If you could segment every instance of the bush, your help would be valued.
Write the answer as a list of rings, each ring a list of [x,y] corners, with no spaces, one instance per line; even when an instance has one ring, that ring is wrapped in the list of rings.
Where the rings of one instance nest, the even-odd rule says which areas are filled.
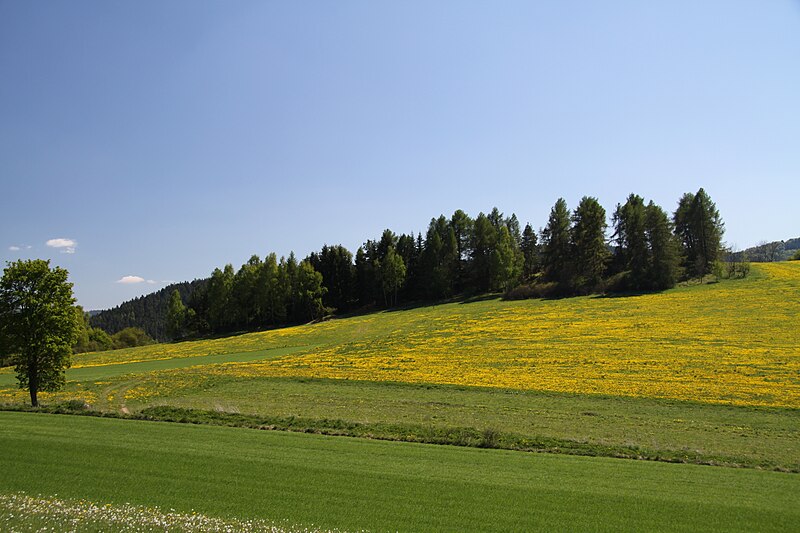
[[[113,345],[114,349],[143,346],[155,343],[155,342],[142,328],[128,327],[116,333],[112,337]]]
[[[542,283],[536,283],[520,285],[508,291],[504,297],[507,300],[518,300],[536,298],[557,298],[571,295],[572,291],[556,282],[546,282]]]

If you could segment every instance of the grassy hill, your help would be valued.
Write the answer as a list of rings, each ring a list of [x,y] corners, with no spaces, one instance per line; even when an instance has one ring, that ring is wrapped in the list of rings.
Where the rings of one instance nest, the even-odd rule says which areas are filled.
[[[82,399],[95,411],[171,420],[452,444],[748,467],[752,469],[700,469],[696,475],[711,487],[726,485],[714,476],[732,476],[745,492],[757,468],[800,472],[800,297],[800,262],[756,264],[749,279],[683,286],[659,294],[518,301],[482,300],[370,314],[309,325],[213,339],[75,356],[65,391],[40,398],[46,404]],[[660,509],[614,484],[609,497],[635,512],[598,499],[634,522],[607,522],[623,529],[646,523],[666,529]],[[684,516],[749,516],[746,529],[765,529],[772,507],[756,502],[751,505],[714,503],[696,512],[666,504],[664,513],[689,512]],[[589,483],[600,483],[607,474],[594,458],[560,457],[552,463],[551,480],[569,479],[569,472],[584,469]],[[315,514],[290,516],[285,510],[295,503],[266,514],[249,515],[277,521],[286,517],[304,524],[320,515],[332,517],[324,527],[369,527],[323,506]],[[23,490],[72,498],[91,497],[79,487],[67,495],[54,484],[16,483],[16,473],[0,492]],[[133,498],[97,493],[102,501],[187,508],[188,502],[176,504],[183,489],[175,488],[168,498]],[[674,487],[657,498],[678,498],[677,465],[655,465],[653,486]],[[0,402],[22,406],[26,400],[8,369],[0,373]],[[221,502],[197,504],[196,509],[216,516],[243,517],[241,509],[221,495]],[[391,477],[393,454],[409,443],[381,443],[386,462],[369,464],[373,475]],[[484,519],[532,521],[529,508],[521,519],[503,504],[481,510]],[[81,419],[90,434],[94,427],[151,427],[132,420]],[[496,450],[471,450],[501,463],[532,455]],[[788,473],[781,490],[793,498],[800,497],[800,477]],[[538,489],[522,480],[512,489],[535,500]],[[393,529],[408,519],[395,517],[374,527]],[[271,434],[278,442],[295,443],[299,435]],[[377,488],[371,506],[389,505]],[[395,480],[383,489],[397,490],[413,482]],[[14,444],[6,431],[0,445],[29,446],[35,443]],[[204,428],[212,440],[226,428]],[[563,498],[586,502],[589,496],[562,494]],[[39,423],[29,415],[13,414],[33,426]],[[498,501],[518,501],[502,490]],[[430,529],[431,524],[421,522],[407,529]],[[575,520],[574,507],[558,510]],[[564,523],[544,521],[542,527],[556,528]],[[357,446],[358,439],[345,439],[343,446]],[[624,470],[630,463],[607,459]],[[228,429],[231,435],[248,435],[248,431]],[[446,504],[430,512],[446,515]],[[170,445],[183,446],[178,436]]]

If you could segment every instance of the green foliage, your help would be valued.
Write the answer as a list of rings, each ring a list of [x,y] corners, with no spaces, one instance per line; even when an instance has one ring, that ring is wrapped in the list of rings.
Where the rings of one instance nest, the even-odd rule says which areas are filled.
[[[111,309],[105,310],[89,318],[89,326],[99,328],[111,335],[127,327],[139,327],[143,329],[152,337],[160,341],[165,341],[171,339],[167,333],[166,316],[166,310],[173,290],[178,289],[183,301],[189,306],[196,309],[204,318],[208,315],[205,299],[208,279],[202,279],[189,282],[178,283],[169,285],[153,293],[133,299]],[[201,331],[208,331],[208,326],[200,322],[192,324],[192,328]]]
[[[658,290],[662,290],[674,287],[678,278],[679,266],[679,244],[674,236],[672,226],[666,213],[651,200],[645,209],[645,234],[648,247],[647,288]]]
[[[572,277],[570,222],[570,217],[566,202],[563,198],[559,198],[551,210],[548,222],[542,233],[542,264],[545,280],[568,284]]]
[[[167,331],[173,339],[178,339],[184,336],[188,318],[187,314],[187,310],[184,305],[179,291],[175,289],[172,294],[167,309]]]
[[[316,319],[321,317],[325,310],[322,299],[327,290],[322,283],[322,275],[314,269],[309,262],[304,260],[299,264],[297,272],[297,282],[295,286],[296,292],[296,299],[297,305],[295,309],[295,316],[298,321],[306,321]]]
[[[791,258],[791,260],[795,260],[800,261],[800,250],[797,250]]]
[[[664,290],[674,286],[678,278],[679,256],[679,246],[673,234],[672,226],[665,212],[651,201],[645,206],[644,201],[640,196],[631,194],[624,205],[618,205],[614,215],[615,235],[617,240],[616,259],[618,273],[625,273],[606,284],[611,291],[642,290]]]
[[[605,231],[607,226],[605,209],[600,205],[596,198],[583,196],[572,217],[571,239],[573,251],[574,273],[575,277],[571,285],[584,292],[590,292],[600,285],[602,279],[606,269],[606,263],[609,256],[605,240]]]
[[[524,281],[530,281],[539,270],[540,266],[539,250],[537,244],[537,236],[530,224],[526,224],[522,234],[520,248],[523,255],[523,268],[522,277]]]
[[[724,231],[724,225],[714,203],[702,187],[696,194],[687,193],[682,196],[673,218],[675,226],[675,232],[683,244],[684,254],[684,265],[687,276],[691,278],[700,278],[712,272],[715,263],[719,258],[721,250],[721,238]]]
[[[128,327],[118,332],[111,336],[112,344],[114,349],[119,349],[144,346],[156,343],[142,328]]]
[[[407,271],[405,264],[401,256],[396,253],[394,246],[390,246],[384,259],[380,266],[380,276],[383,289],[385,302],[388,306],[397,305],[397,293],[405,280]]]
[[[510,232],[506,226],[501,226],[496,241],[496,246],[491,255],[490,268],[491,278],[492,282],[491,286],[493,290],[508,291],[516,284],[521,274],[524,260],[513,239]]]
[[[68,272],[60,267],[50,268],[49,261],[36,259],[9,263],[0,280],[0,351],[6,355],[11,354],[20,388],[29,389],[32,406],[38,405],[37,393],[60,390],[65,382],[65,369],[69,367],[72,348],[78,338],[81,317],[74,306],[75,300],[72,294],[72,284],[68,282]]]
[[[682,251],[694,266],[698,264],[696,249],[712,257],[715,239],[697,239],[696,234],[721,236],[721,222],[712,202],[702,190],[681,200],[675,219],[681,222],[675,230],[685,241],[682,247],[671,234],[672,226],[661,208],[633,193],[613,212],[616,246],[613,256],[606,241],[606,211],[595,198],[584,197],[571,216],[563,197],[556,202],[539,240],[530,223],[521,231],[516,214],[506,217],[496,207],[472,220],[463,210],[456,210],[449,219],[442,215],[431,219],[425,234],[396,234],[387,228],[376,241],[369,239],[356,250],[355,256],[342,246],[324,246],[304,259],[323,279],[317,290],[309,269],[302,273],[293,252],[286,258],[270,254],[262,262],[256,254],[236,272],[232,264],[214,270],[209,279],[183,284],[126,303],[93,318],[91,323],[113,333],[126,326],[137,325],[159,340],[185,335],[247,331],[304,322],[328,313],[393,306],[400,302],[425,302],[503,291],[511,298],[537,294],[561,297],[605,291],[659,290],[673,286],[681,273],[677,258]],[[180,333],[176,331],[175,314],[167,316],[173,289],[178,289],[186,310]],[[694,220],[710,220],[711,225],[695,224]],[[322,294],[321,304],[308,291]],[[298,286],[302,282],[311,284],[310,289]],[[85,334],[78,345],[86,346]]]
[[[353,264],[353,255],[343,245],[330,246],[324,245],[320,252],[310,254],[308,261],[323,277],[323,283],[327,289],[323,302],[326,307],[342,311],[352,308],[354,301],[355,268]]]

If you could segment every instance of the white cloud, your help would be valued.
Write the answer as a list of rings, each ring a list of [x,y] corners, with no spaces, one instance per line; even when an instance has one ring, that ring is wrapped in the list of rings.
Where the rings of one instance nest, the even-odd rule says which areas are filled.
[[[145,281],[143,277],[137,276],[132,276],[128,275],[130,276],[125,276],[116,281],[116,283],[127,284],[132,284],[141,283]]]
[[[149,284],[156,284],[157,282],[155,280],[149,279],[146,282]]]
[[[18,246],[12,245],[11,247],[10,245],[8,249],[11,251],[19,251],[22,249]]]
[[[60,238],[51,239],[46,242],[46,245],[50,247],[60,249],[61,253],[71,254],[75,253],[77,243],[74,239]]]

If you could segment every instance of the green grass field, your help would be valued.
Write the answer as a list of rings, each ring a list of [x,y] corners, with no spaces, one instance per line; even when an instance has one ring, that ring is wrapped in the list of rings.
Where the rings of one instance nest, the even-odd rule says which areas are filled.
[[[18,450],[40,441],[42,449],[83,447],[97,455],[98,469],[142,477],[140,491],[101,478],[71,485],[63,475],[36,481],[19,468],[10,468],[0,492],[32,494],[196,511],[228,519],[251,518],[352,529],[477,529],[499,524],[491,529],[694,529],[789,529],[793,501],[799,500],[800,444],[800,262],[756,266],[750,279],[681,287],[659,294],[614,298],[593,297],[507,302],[492,299],[370,314],[303,326],[227,337],[76,356],[64,392],[40,397],[45,405],[78,398],[89,403],[93,411],[136,414],[160,406],[195,410],[186,416],[197,422],[251,426],[358,435],[386,439],[483,445],[483,435],[497,436],[492,446],[750,467],[739,469],[420,445],[223,428],[6,413],[0,448]],[[281,449],[286,455],[312,445],[304,460],[274,468],[290,494],[284,502],[274,489],[243,485],[253,496],[237,495],[226,486],[217,490],[218,500],[208,501],[209,483],[231,483],[221,469],[258,471],[263,450]],[[159,463],[177,465],[163,472],[165,498],[148,489],[146,456],[163,452]],[[16,409],[28,400],[8,369],[0,372],[0,401]],[[347,458],[360,449],[366,469],[332,460],[319,446],[330,446]],[[433,499],[427,513],[444,518],[412,517],[416,491]],[[425,465],[431,478],[398,476],[395,464],[416,473],[415,460]],[[209,461],[191,482],[187,465]],[[36,462],[43,469],[57,462],[55,451]],[[780,497],[769,498],[772,485],[763,480],[781,480]],[[315,497],[315,502],[297,503],[298,491]],[[546,472],[547,482],[520,471]],[[109,442],[92,435],[95,431],[108,432]],[[129,455],[143,470],[114,454]],[[176,443],[175,450],[162,450],[164,442]],[[131,432],[131,444],[123,443],[126,430]],[[439,439],[440,434],[457,435],[457,439]]]
[[[1,469],[0,492],[55,495],[65,499],[87,499],[98,504],[131,504],[189,513],[200,510],[207,515],[224,518],[286,520],[291,524],[349,530],[402,531],[537,530],[788,531],[800,521],[800,476],[772,472],[540,454],[351,439],[279,432],[27,413],[0,413]]]

